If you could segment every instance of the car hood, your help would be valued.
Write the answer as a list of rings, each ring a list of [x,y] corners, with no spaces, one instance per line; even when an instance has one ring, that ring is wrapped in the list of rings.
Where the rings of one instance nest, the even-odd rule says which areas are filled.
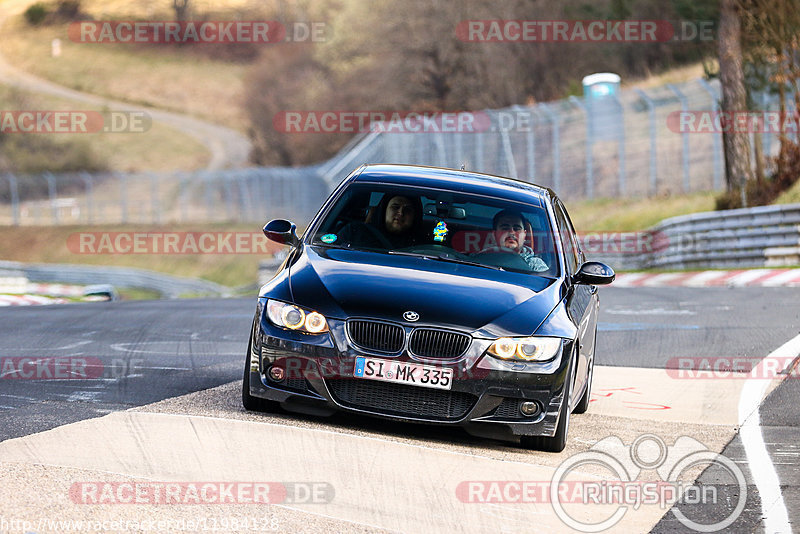
[[[560,300],[560,286],[555,279],[526,274],[491,270],[486,268],[413,257],[306,246],[303,253],[291,267],[290,284],[294,302],[316,310],[331,318],[367,317],[404,323],[403,312],[414,311],[419,315],[418,325],[436,325],[488,335],[531,335]]]

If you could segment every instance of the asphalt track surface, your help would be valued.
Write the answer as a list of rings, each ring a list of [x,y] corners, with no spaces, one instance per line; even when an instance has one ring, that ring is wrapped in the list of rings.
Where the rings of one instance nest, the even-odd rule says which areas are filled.
[[[549,480],[558,466],[615,435],[627,446],[646,435],[657,436],[671,451],[680,437],[695,440],[708,450],[720,452],[740,467],[748,485],[745,506],[725,532],[764,532],[764,507],[738,427],[737,408],[745,380],[720,375],[704,381],[675,375],[676,362],[706,358],[762,358],[799,334],[800,288],[602,288],[596,376],[589,413],[572,418],[568,447],[561,455],[519,450],[511,444],[472,437],[457,429],[393,423],[341,414],[327,419],[287,414],[246,414],[239,405],[239,382],[255,299],[185,300],[77,304],[0,309],[0,357],[17,363],[22,358],[69,361],[89,360],[92,379],[0,379],[0,509],[0,531],[16,531],[9,519],[41,520],[58,505],[66,518],[217,517],[232,513],[253,515],[255,505],[141,506],[75,504],[65,497],[76,480],[245,480],[322,481],[336,489],[332,502],[272,505],[260,518],[267,531],[427,531],[434,530],[516,532],[569,529],[549,504],[458,502],[458,484],[478,480]],[[760,411],[761,432],[788,514],[787,532],[800,521],[800,381],[770,379]],[[642,506],[628,511],[609,531],[693,532],[666,506]],[[736,490],[720,482],[724,502],[713,505],[678,504],[675,508],[699,523],[725,519],[739,501]],[[572,512],[575,518],[596,517],[609,508],[585,506]],[[692,473],[699,481],[715,479],[713,466]],[[659,472],[642,470],[637,481],[659,480]],[[31,531],[57,531],[44,524],[32,523]]]

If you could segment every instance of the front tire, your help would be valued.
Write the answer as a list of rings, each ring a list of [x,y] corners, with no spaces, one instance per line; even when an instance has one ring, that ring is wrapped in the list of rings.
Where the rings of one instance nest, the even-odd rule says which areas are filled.
[[[573,413],[577,414],[581,414],[585,413],[588,409],[591,398],[591,391],[593,376],[594,358],[593,356],[589,363],[589,367],[587,377],[587,383],[586,388],[583,395],[573,411]]]
[[[250,366],[252,354],[252,342],[255,324],[251,328],[249,339],[242,383],[242,404],[245,410],[261,412],[273,412],[279,410],[279,403],[250,395]]]

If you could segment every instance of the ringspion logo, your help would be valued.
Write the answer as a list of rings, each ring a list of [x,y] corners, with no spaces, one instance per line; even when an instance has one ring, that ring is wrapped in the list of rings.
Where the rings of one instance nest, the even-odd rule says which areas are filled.
[[[671,513],[684,527],[696,532],[716,532],[733,524],[743,511],[747,498],[747,484],[743,473],[736,463],[725,456],[712,451],[693,438],[680,435],[670,447],[660,436],[646,434],[638,437],[627,447],[618,436],[610,436],[594,444],[590,449],[571,456],[560,464],[549,481],[523,480],[482,480],[462,481],[456,488],[456,498],[465,503],[549,503],[560,520],[571,529],[580,532],[601,532],[616,526],[630,509],[636,510],[642,506],[656,506]],[[691,473],[714,467],[714,478],[700,482]],[[707,506],[719,506],[726,515],[710,518],[703,513]],[[643,471],[656,471],[658,480],[639,480]],[[585,514],[586,506],[593,506],[591,514]],[[679,504],[700,505],[684,507]]]

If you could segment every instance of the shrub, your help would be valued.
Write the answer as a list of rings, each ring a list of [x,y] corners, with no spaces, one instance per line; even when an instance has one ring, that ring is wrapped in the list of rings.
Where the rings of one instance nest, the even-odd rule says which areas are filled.
[[[35,3],[28,7],[24,12],[24,16],[29,25],[37,26],[43,23],[49,14],[49,10],[47,5],[43,3]]]
[[[82,17],[83,15],[81,11],[81,0],[60,0],[57,5],[56,14],[57,17],[62,20],[71,21]]]
[[[775,162],[777,169],[774,175],[763,181],[752,180],[748,182],[745,189],[747,206],[770,205],[782,192],[791,188],[800,176],[800,145],[787,139],[782,144],[780,153]],[[741,189],[737,188],[723,193],[717,197],[715,202],[717,210],[733,209],[742,207],[741,198]]]

